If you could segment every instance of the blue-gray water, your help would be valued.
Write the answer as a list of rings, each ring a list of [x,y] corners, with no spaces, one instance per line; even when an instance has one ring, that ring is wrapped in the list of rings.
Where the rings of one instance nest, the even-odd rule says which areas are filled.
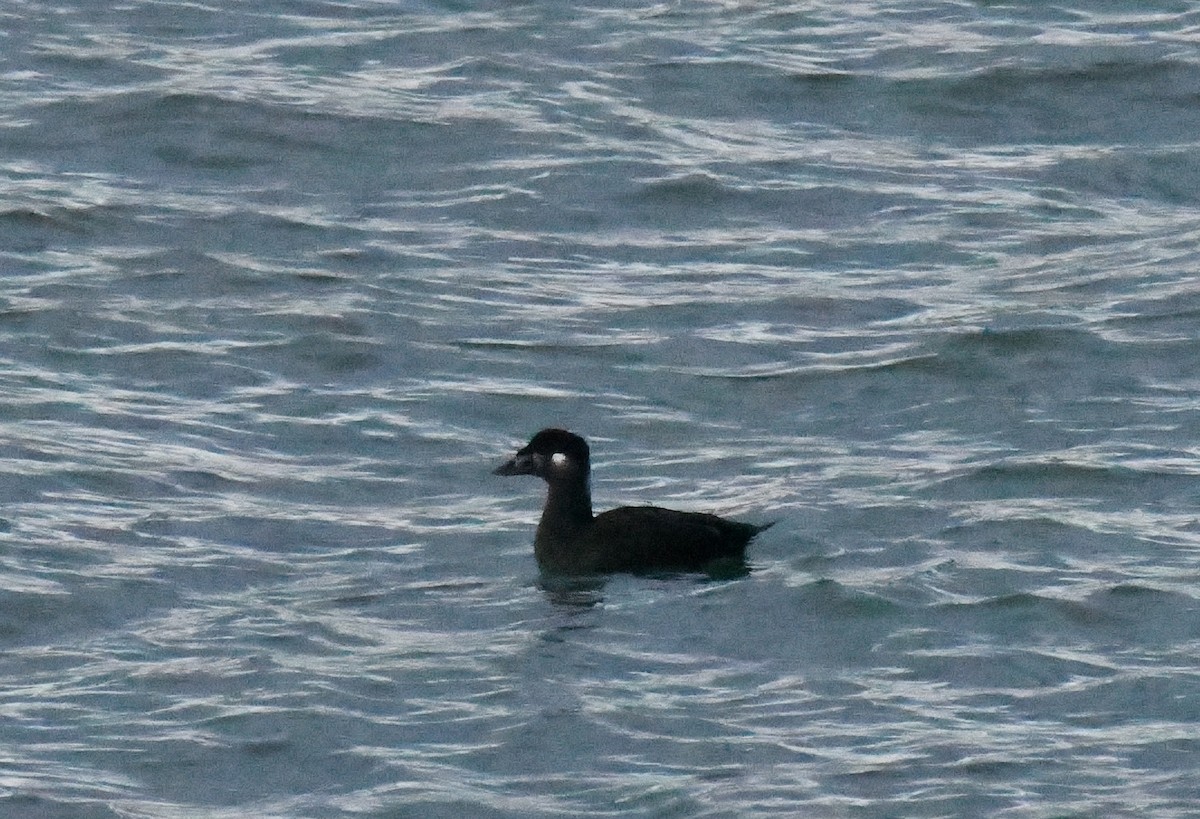
[[[6,818],[627,816],[1002,817],[1196,815],[1200,788],[1200,3],[1113,2],[1052,6],[1036,3],[520,3],[15,0],[0,9],[0,807]],[[748,577],[614,577],[601,588],[563,590],[540,583],[530,548],[543,487],[488,474],[503,456],[545,425],[566,425],[592,440],[597,504],[650,503],[780,522],[753,545]]]

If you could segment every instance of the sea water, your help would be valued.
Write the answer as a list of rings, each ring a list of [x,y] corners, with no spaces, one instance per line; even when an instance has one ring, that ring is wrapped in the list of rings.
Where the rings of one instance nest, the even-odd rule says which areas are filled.
[[[1198,3],[751,2],[565,3],[14,0],[0,14],[0,814],[16,818],[637,816],[1176,817],[1195,815],[1200,794],[1200,8]],[[751,545],[746,576],[622,576],[567,589],[539,577],[530,546],[544,490],[537,480],[493,478],[490,469],[543,426],[567,426],[592,442],[596,507],[650,503],[777,524]]]

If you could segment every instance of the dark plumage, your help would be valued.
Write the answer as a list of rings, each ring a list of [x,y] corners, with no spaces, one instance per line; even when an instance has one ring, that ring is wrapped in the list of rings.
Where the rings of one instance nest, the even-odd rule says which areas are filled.
[[[771,524],[761,526],[728,520],[710,514],[684,512],[655,507],[619,507],[593,517],[590,492],[590,453],[584,438],[561,429],[543,429],[512,458],[493,471],[498,475],[536,475],[548,483],[547,499],[535,536],[535,556],[542,571],[555,574],[578,575],[614,572],[645,572],[679,570],[698,570],[719,559],[741,560],[749,540]]]

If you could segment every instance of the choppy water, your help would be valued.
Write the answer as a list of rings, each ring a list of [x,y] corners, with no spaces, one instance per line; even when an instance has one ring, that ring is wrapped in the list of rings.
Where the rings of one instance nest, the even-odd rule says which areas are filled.
[[[1196,813],[1200,751],[1200,4],[689,3],[579,7],[561,3],[75,2],[5,4],[0,75],[0,814],[17,817],[777,816],[1188,816]],[[615,577],[599,589],[558,590],[540,585],[530,548],[542,487],[489,476],[491,467],[539,426],[567,425],[592,439],[597,506],[647,502],[780,522],[751,548],[753,572],[741,579]]]

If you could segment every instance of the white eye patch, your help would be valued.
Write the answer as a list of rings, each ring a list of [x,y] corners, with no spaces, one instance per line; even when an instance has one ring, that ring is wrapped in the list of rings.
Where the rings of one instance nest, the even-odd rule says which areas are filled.
[[[556,467],[560,467],[566,464],[569,460],[568,456],[560,452],[555,452],[551,457],[551,463]]]

